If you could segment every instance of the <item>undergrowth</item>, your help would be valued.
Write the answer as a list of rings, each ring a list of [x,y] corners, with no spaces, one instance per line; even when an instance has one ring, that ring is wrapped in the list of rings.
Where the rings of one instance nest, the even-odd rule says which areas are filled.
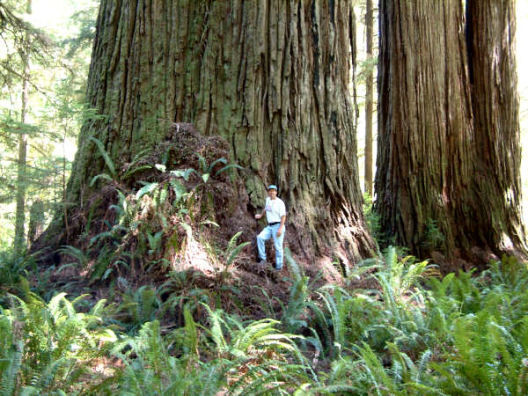
[[[318,288],[289,255],[287,261],[291,276],[289,297],[278,310],[275,299],[263,290],[259,300],[269,317],[255,320],[249,311],[226,312],[221,305],[221,288],[214,291],[193,288],[191,279],[175,273],[163,287],[147,286],[128,291],[120,304],[107,304],[104,299],[88,306],[85,295],[71,299],[62,292],[47,301],[32,292],[18,293],[25,267],[4,266],[0,315],[0,394],[144,394],[213,395],[221,393],[238,395],[259,394],[472,395],[524,395],[528,393],[528,271],[525,264],[508,257],[490,264],[488,269],[478,275],[466,271],[441,277],[434,266],[410,257],[398,257],[394,249],[388,249],[384,256],[358,265],[349,276],[373,277],[376,281],[374,289],[352,289],[330,285]],[[168,313],[182,315],[178,325],[166,325],[162,318]],[[222,257],[229,261],[236,249],[236,237]],[[186,288],[186,298],[180,298],[176,291]]]

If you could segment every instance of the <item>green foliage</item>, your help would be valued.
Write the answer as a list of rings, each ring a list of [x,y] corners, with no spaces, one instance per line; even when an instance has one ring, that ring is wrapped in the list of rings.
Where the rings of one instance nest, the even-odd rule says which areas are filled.
[[[289,298],[286,306],[283,310],[283,315],[281,320],[287,331],[293,333],[298,332],[303,328],[307,328],[307,319],[308,309],[310,305],[310,297],[309,277],[305,276],[301,269],[293,259],[289,248],[285,248],[284,254],[290,270],[293,276],[293,283],[290,289]]]
[[[108,173],[102,173],[93,177],[89,184],[92,188],[99,179],[103,179],[109,182],[113,182],[117,184],[124,182],[135,174],[144,170],[151,169],[153,166],[149,164],[144,164],[143,161],[147,156],[149,150],[144,150],[137,153],[129,164],[122,170],[118,171],[117,167],[110,155],[105,149],[104,144],[98,139],[92,136],[88,139],[95,144],[99,153],[103,159],[108,170]],[[157,185],[157,183],[149,183],[137,192],[137,200],[146,193],[151,192]],[[98,116],[92,115],[91,119]]]
[[[94,177],[90,182],[90,186],[93,186],[95,182],[98,178],[103,178],[107,180],[113,180],[117,178],[117,172],[116,167],[110,156],[106,151],[102,142],[98,139],[94,137],[90,137],[89,140],[95,143],[100,154],[102,156],[109,171],[110,175],[106,174],[100,174]]]
[[[22,296],[30,292],[30,287],[27,280],[28,270],[35,272],[36,264],[36,259],[41,252],[36,252],[32,254],[17,255],[9,251],[0,251],[0,305],[8,295],[4,293],[11,293]]]
[[[381,218],[379,214],[375,211],[373,199],[374,198],[367,193],[364,193],[363,198],[363,212],[366,223],[370,234],[377,243],[379,245],[384,246],[386,245],[385,236],[381,227]]]
[[[83,255],[88,257],[97,252],[95,263],[92,267],[90,276],[93,282],[108,279],[119,276],[122,271],[134,270],[130,267],[131,258],[136,259],[141,265],[141,271],[151,270],[154,264],[164,265],[163,250],[164,243],[178,251],[180,242],[177,231],[178,226],[188,226],[186,216],[190,214],[193,203],[193,195],[174,177],[164,182],[143,183],[143,187],[134,192],[120,185],[120,180],[131,172],[136,172],[137,168],[129,167],[124,174],[117,175],[114,164],[98,140],[94,139],[95,144],[100,148],[101,154],[105,159],[109,172],[95,176],[92,181],[102,178],[115,182],[118,202],[110,207],[116,214],[115,224],[108,224],[108,229],[90,238],[89,250]],[[144,169],[144,165],[139,165],[140,170]],[[134,246],[133,251],[129,246]]]
[[[242,231],[241,231],[237,233],[230,239],[225,253],[226,261],[226,267],[229,267],[234,261],[238,255],[242,250],[244,247],[250,244],[250,242],[244,242],[238,245],[236,245],[238,239],[242,233]]]
[[[424,235],[424,239],[422,243],[424,247],[432,250],[435,249],[441,249],[445,240],[445,237],[438,226],[437,221],[429,218],[426,223],[425,227],[426,227]]]
[[[244,168],[237,164],[228,164],[226,158],[219,158],[213,161],[208,165],[206,159],[197,153],[199,161],[200,166],[201,174],[197,172],[201,177],[204,183],[208,183],[207,182],[211,176],[214,169],[218,164],[226,165],[215,172],[213,176],[217,176],[222,173],[230,169],[242,169]]]
[[[480,274],[461,272],[440,278],[432,266],[389,248],[383,257],[371,259],[346,271],[347,280],[372,285],[372,289],[353,289],[332,285],[316,288],[317,279],[310,279],[286,251],[290,279],[279,283],[286,297],[274,289],[255,285],[253,301],[261,301],[262,318],[242,317],[225,312],[226,295],[241,296],[237,283],[207,286],[194,274],[171,271],[163,253],[167,247],[177,252],[196,231],[190,224],[213,224],[207,193],[202,200],[194,191],[209,192],[214,177],[241,167],[222,158],[209,162],[197,153],[198,168],[169,170],[162,164],[154,167],[165,174],[156,182],[149,181],[131,190],[130,179],[153,166],[145,163],[145,152],[139,153],[123,168],[113,161],[101,140],[90,138],[106,170],[91,181],[92,187],[105,180],[115,187],[118,199],[111,208],[115,216],[98,235],[90,234],[90,223],[84,231],[87,247],[62,246],[60,253],[69,260],[59,270],[75,267],[87,271],[91,283],[104,281],[114,286],[119,302],[107,307],[104,300],[95,302],[82,297],[70,301],[63,292],[46,301],[30,291],[52,297],[53,290],[44,290],[46,273],[38,272],[35,255],[13,255],[7,251],[12,237],[13,206],[16,189],[17,138],[23,133],[29,136],[28,167],[24,182],[31,203],[42,199],[47,222],[50,213],[62,202],[77,134],[84,119],[102,117],[83,105],[86,72],[97,7],[95,1],[77,7],[71,30],[46,37],[21,18],[24,2],[0,1],[0,79],[2,83],[0,121],[0,272],[0,394],[16,394],[286,394],[467,395],[528,395],[528,272],[526,264],[505,256]],[[29,124],[20,122],[21,53],[28,51],[31,61]],[[246,245],[236,233],[218,255],[226,275]],[[168,280],[160,287],[148,286],[132,287],[124,274],[165,272]],[[445,240],[436,221],[427,220],[423,247],[440,249]],[[367,226],[380,244],[386,245],[370,197],[365,197]],[[360,78],[378,62],[374,57],[361,65]],[[253,307],[230,301],[240,312],[249,313]],[[190,191],[184,186],[194,184]]]
[[[411,255],[399,260],[395,247],[389,247],[384,254],[384,258],[381,262],[381,270],[374,275],[383,289],[384,296],[388,298],[389,303],[393,306],[402,301],[403,297],[411,295],[414,289],[419,286],[418,282],[426,276],[428,272],[431,273],[433,267],[425,261],[417,263]]]
[[[375,55],[371,57],[366,59],[360,62],[359,66],[360,70],[357,81],[358,83],[362,83],[364,84],[366,80],[366,75],[374,72],[378,64],[378,59]]]
[[[112,330],[102,327],[101,314],[104,310],[104,299],[95,305],[89,313],[76,312],[75,305],[82,297],[70,302],[62,292],[46,303],[34,294],[28,294],[26,301],[10,295],[10,309],[0,308],[0,367],[1,379],[0,388],[3,394],[77,394],[81,392],[83,384],[78,381],[82,378],[85,383],[91,379],[98,381],[89,367],[104,355],[107,343],[115,341],[115,335]]]
[[[159,321],[150,322],[143,325],[137,336],[123,338],[114,345],[113,354],[125,363],[125,368],[96,388],[98,392],[109,391],[117,383],[123,392],[133,394],[215,394],[229,388],[231,394],[253,394],[267,388],[274,389],[280,394],[296,384],[296,380],[307,378],[304,372],[303,357],[293,340],[299,337],[279,332],[276,328],[278,322],[267,319],[246,324],[222,311],[213,311],[206,305],[210,323],[208,327],[200,326],[194,320],[187,306],[184,311],[185,326],[162,336]],[[205,351],[208,355],[207,359],[200,359],[199,351]],[[294,364],[290,360],[300,362]]]
[[[526,316],[528,301],[528,268],[525,264],[507,256],[477,276],[465,272],[439,277],[432,266],[409,257],[399,258],[395,249],[389,249],[383,257],[363,263],[355,275],[377,281],[374,289],[353,289],[329,285],[317,289],[288,252],[287,260],[292,276],[288,299],[282,307],[280,318],[245,319],[218,308],[219,301],[212,290],[197,289],[188,273],[174,273],[170,281],[160,288],[145,286],[124,293],[120,304],[106,307],[103,299],[85,314],[76,310],[83,297],[70,302],[62,292],[47,303],[28,291],[23,299],[9,295],[0,309],[0,357],[1,389],[4,394],[82,393],[107,394],[119,389],[122,394],[258,394],[294,394],[459,395],[490,394],[525,395],[528,390],[528,323]],[[278,315],[273,307],[275,299],[261,289],[262,300],[271,315]],[[162,325],[168,313],[181,315],[180,326]],[[81,263],[86,258],[72,247],[64,247],[64,252]],[[97,362],[106,362],[101,371],[92,369]],[[235,235],[228,251],[235,251],[237,239]],[[118,360],[119,365],[107,363]],[[122,287],[129,288],[123,279]]]
[[[237,257],[245,247],[251,244],[251,242],[244,242],[237,245],[237,240],[241,235],[243,231],[239,231],[231,238],[223,254],[223,260],[225,264],[224,268],[222,272],[222,279],[226,280],[230,266],[234,263]]]
[[[85,258],[94,258],[94,264],[90,266],[90,277],[92,282],[114,279],[124,271],[135,271],[130,262],[137,261],[142,272],[161,269],[166,272],[169,260],[164,256],[168,250],[177,255],[187,243],[195,238],[191,224],[208,225],[216,225],[209,217],[211,210],[204,210],[204,206],[211,205],[212,196],[208,195],[206,190],[211,174],[215,176],[230,169],[240,167],[234,164],[227,164],[227,160],[220,158],[208,165],[205,159],[197,154],[203,174],[192,168],[167,171],[166,165],[160,164],[153,166],[144,164],[145,153],[141,153],[120,172],[100,140],[91,136],[90,141],[95,145],[106,166],[106,171],[93,177],[90,183],[92,187],[99,181],[104,179],[113,185],[119,201],[109,207],[117,214],[114,223],[108,224],[105,230],[91,237],[87,252],[68,252],[63,249],[62,253],[72,256],[84,255]],[[248,243],[235,244],[241,233],[238,233],[230,241],[225,251],[220,254],[225,265],[221,275],[225,280],[233,263]],[[133,190],[124,183],[129,176],[148,168],[154,168],[163,173],[160,181],[148,182],[138,182],[143,186]],[[199,176],[201,181],[190,190],[180,181],[189,182],[193,175]],[[220,165],[226,165],[217,171],[214,170]],[[181,235],[181,229],[185,230],[185,236]]]
[[[90,113],[84,104],[85,84],[88,70],[91,42],[83,41],[83,45],[74,51],[64,45],[65,41],[76,40],[79,36],[75,19],[67,26],[56,18],[57,14],[47,20],[46,33],[32,25],[33,21],[42,21],[46,18],[32,18],[27,12],[26,1],[5,0],[0,3],[0,87],[0,200],[0,227],[3,231],[0,237],[0,250],[9,249],[14,236],[14,208],[17,189],[25,190],[25,214],[34,202],[42,201],[44,206],[45,224],[64,199],[64,191],[71,168],[77,135],[84,117]],[[72,10],[83,17],[82,25],[88,30],[94,29],[98,5],[92,0],[70,3]],[[22,132],[28,137],[26,167],[19,181],[17,177],[18,142]],[[25,122],[22,122],[22,96],[26,56],[29,60],[28,90]],[[33,4],[35,10],[40,6]]]
[[[90,259],[83,250],[74,247],[70,245],[66,245],[61,247],[58,251],[60,253],[65,257],[73,258],[74,262],[65,263],[61,266],[61,270],[65,269],[72,266],[77,266],[83,269],[87,267]]]
[[[162,305],[157,291],[154,287],[148,286],[142,286],[138,289],[133,291],[127,291],[123,296],[123,301],[120,305],[117,314],[121,320],[119,321],[125,325],[129,332],[136,332],[144,323],[154,321]]]
[[[340,288],[327,286],[319,291],[323,304],[316,317],[323,317],[313,322],[322,339],[332,340],[326,343],[333,368],[322,376],[323,382],[314,387],[319,392],[350,392],[359,394],[401,395],[487,394],[525,394],[528,383],[526,319],[525,315],[528,298],[526,283],[528,276],[526,265],[512,258],[504,258],[501,262],[491,263],[490,268],[478,277],[462,272],[457,277],[452,273],[440,280],[434,268],[425,262],[416,262],[410,257],[399,259],[394,249],[389,249],[382,260],[369,269],[378,268],[373,275],[378,282],[380,290],[356,290],[352,296]]]

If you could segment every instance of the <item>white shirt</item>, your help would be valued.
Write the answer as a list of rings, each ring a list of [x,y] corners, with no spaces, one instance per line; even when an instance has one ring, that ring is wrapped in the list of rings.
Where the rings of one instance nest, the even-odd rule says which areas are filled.
[[[270,223],[281,222],[281,217],[286,215],[286,210],[284,202],[281,199],[277,197],[273,200],[267,196],[265,203],[265,207],[267,222]]]

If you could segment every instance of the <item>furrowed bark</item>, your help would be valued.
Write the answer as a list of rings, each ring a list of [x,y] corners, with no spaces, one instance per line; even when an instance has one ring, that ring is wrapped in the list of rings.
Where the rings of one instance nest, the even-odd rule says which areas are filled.
[[[88,99],[103,117],[90,120],[83,126],[79,150],[68,189],[68,200],[84,205],[90,179],[105,167],[95,147],[88,137],[94,136],[103,142],[111,157],[121,164],[143,149],[152,147],[163,138],[171,122],[191,122],[205,135],[219,134],[231,144],[232,159],[246,168],[245,177],[252,210],[261,205],[265,195],[264,185],[268,183],[278,184],[281,197],[286,201],[289,211],[289,229],[298,237],[290,242],[309,255],[341,241],[350,259],[355,260],[370,253],[373,245],[363,223],[356,153],[356,130],[357,108],[352,93],[355,68],[355,20],[351,5],[346,1],[212,1],[173,0],[165,1],[102,1],[88,85]]]
[[[479,166],[474,179],[484,210],[479,213],[482,238],[494,251],[514,253],[519,250],[526,252],[526,236],[521,213],[522,191],[520,177],[521,147],[520,142],[519,103],[517,92],[516,57],[515,52],[516,23],[515,18],[515,2],[510,0],[500,1],[484,0],[476,1],[472,0],[467,2],[468,28],[468,45],[470,57],[470,70],[476,137],[475,143],[477,154],[475,160]]]
[[[474,212],[471,205],[467,205],[465,201],[472,178],[472,148],[473,132],[470,100],[465,63],[465,47],[463,11],[461,1],[439,2],[431,0],[416,3],[404,1],[380,1],[380,22],[381,34],[379,72],[379,129],[376,186],[378,197],[376,206],[381,216],[383,228],[394,243],[409,247],[414,254],[425,255],[437,248],[447,252],[469,244],[468,235],[471,229],[469,218]],[[430,240],[432,230],[438,230],[441,236],[435,241]]]
[[[469,18],[466,25],[462,1],[438,2],[430,0],[417,3],[381,0],[380,5],[380,28],[381,32],[379,72],[380,107],[379,112],[378,168],[376,179],[377,200],[376,207],[381,216],[382,228],[387,231],[385,242],[407,246],[413,254],[425,257],[440,250],[452,264],[460,257],[475,263],[487,262],[493,254],[524,252],[524,235],[520,221],[518,106],[516,100],[512,39],[514,30],[513,9],[509,2],[467,2]]]

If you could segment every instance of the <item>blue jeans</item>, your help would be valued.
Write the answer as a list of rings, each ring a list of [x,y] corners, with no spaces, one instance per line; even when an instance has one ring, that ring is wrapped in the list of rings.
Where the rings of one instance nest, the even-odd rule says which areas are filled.
[[[283,227],[283,231],[280,237],[277,237],[277,232],[281,224],[277,224],[272,226],[266,226],[257,237],[257,242],[259,258],[266,261],[265,242],[271,238],[273,238],[276,255],[276,269],[278,270],[282,269],[283,263],[283,242],[285,234],[285,226]]]

